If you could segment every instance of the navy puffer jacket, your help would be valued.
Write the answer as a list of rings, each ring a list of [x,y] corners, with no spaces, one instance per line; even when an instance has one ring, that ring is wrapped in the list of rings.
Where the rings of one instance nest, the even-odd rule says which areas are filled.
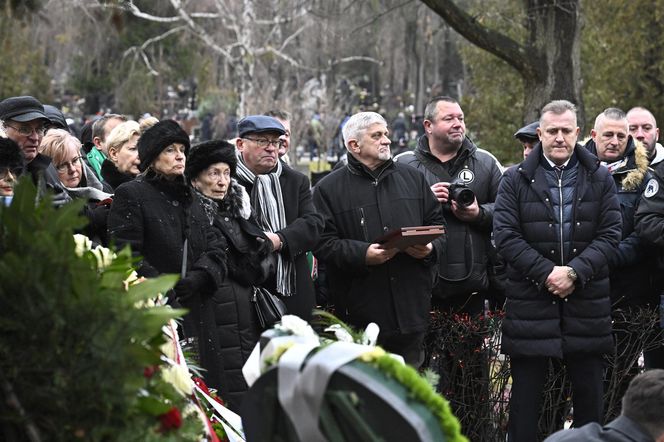
[[[505,173],[499,189],[494,212],[494,230],[497,249],[508,265],[506,293],[506,315],[503,325],[503,351],[513,356],[547,356],[560,358],[569,353],[603,354],[612,351],[608,259],[616,250],[621,234],[621,217],[614,183],[607,169],[600,166],[596,157],[577,144],[569,166],[577,169],[572,198],[566,189],[571,183],[561,185],[563,192],[563,221],[566,213],[571,214],[572,231],[560,237],[560,215],[555,213],[553,194],[560,192],[556,180],[547,179],[548,170],[555,174],[543,156],[539,143],[525,161]],[[575,289],[564,301],[548,292],[545,282],[553,267],[567,264],[576,270],[578,277]],[[566,248],[564,238],[570,238]],[[564,173],[573,174],[569,169]]]

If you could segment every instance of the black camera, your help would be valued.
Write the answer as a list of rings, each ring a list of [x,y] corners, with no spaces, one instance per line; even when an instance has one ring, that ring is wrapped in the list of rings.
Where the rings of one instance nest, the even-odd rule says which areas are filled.
[[[455,201],[460,207],[464,208],[468,207],[474,203],[475,197],[474,192],[470,189],[466,183],[457,178],[450,183],[449,190],[449,199]]]

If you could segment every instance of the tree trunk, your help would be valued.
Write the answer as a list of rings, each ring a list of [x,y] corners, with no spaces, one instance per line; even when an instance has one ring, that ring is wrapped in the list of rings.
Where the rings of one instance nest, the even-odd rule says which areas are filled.
[[[529,122],[537,118],[542,107],[548,102],[558,99],[566,99],[576,104],[578,111],[578,120],[581,125],[584,120],[584,107],[581,89],[580,54],[580,25],[579,0],[525,0],[527,19],[525,24],[528,31],[528,40],[522,43],[518,42],[503,34],[487,28],[457,5],[453,0],[421,0],[460,34],[473,44],[504,60],[519,72],[524,82],[525,100],[524,121]]]

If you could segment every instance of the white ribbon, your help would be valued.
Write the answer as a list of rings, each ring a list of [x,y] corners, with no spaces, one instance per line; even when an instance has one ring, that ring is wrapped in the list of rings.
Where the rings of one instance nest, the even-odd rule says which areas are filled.
[[[320,409],[329,380],[334,372],[340,367],[355,359],[362,354],[370,351],[372,347],[346,342],[336,342],[326,347],[314,355],[307,363],[304,369],[300,371],[302,363],[313,348],[307,345],[297,345],[288,350],[280,359],[278,377],[278,389],[279,399],[282,407],[293,423],[298,422],[294,426],[300,441],[323,442],[327,440],[320,431],[318,425],[320,414]]]

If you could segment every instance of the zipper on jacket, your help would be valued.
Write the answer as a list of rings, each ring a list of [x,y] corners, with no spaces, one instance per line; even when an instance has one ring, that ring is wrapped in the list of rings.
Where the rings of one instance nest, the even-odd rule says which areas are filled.
[[[364,236],[365,241],[369,242],[368,232],[366,224],[364,209],[361,207],[359,208],[360,214],[360,223]]]
[[[563,171],[561,168],[560,173],[558,179],[559,201],[559,212],[560,220],[559,224],[560,228],[560,265],[564,265],[564,247],[563,226],[564,222],[563,217],[563,212],[564,204],[563,200],[562,183],[562,179]]]

